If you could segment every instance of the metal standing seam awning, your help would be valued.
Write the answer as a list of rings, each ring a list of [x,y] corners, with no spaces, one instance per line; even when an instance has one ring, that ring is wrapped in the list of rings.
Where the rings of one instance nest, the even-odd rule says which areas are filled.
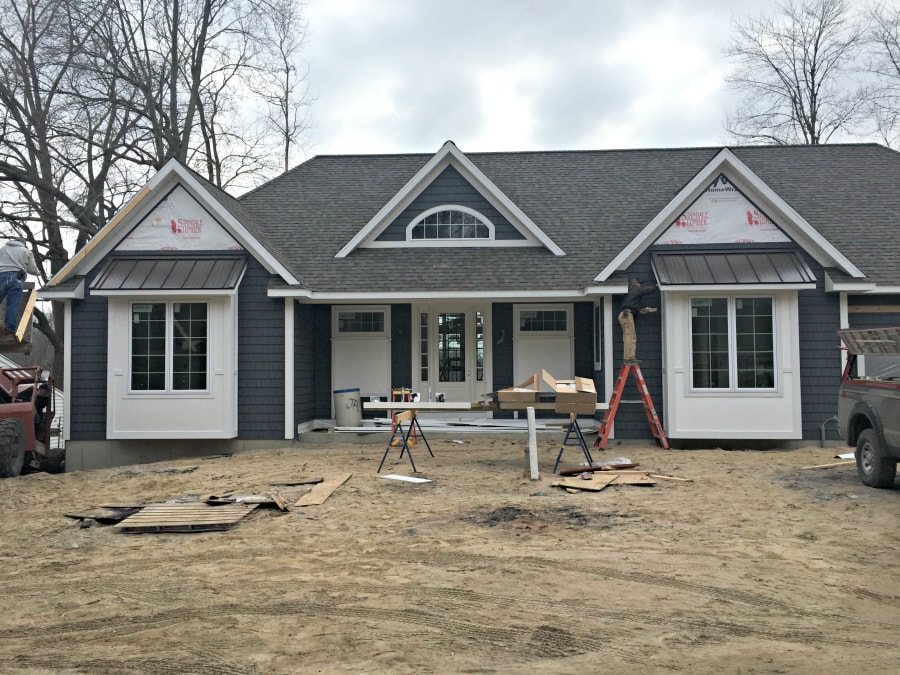
[[[117,257],[109,260],[91,284],[91,290],[101,293],[119,291],[232,290],[239,284],[246,266],[244,256],[160,257],[141,257]]]
[[[750,252],[728,251],[675,251],[669,252],[657,251],[652,253],[652,263],[660,286],[695,285],[776,284],[815,284],[815,275],[798,252],[790,251],[754,251]]]

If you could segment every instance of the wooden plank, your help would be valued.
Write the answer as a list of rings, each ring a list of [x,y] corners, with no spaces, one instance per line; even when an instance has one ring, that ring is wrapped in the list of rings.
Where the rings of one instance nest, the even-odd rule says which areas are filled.
[[[475,408],[473,403],[449,402],[395,402],[379,401],[377,402],[363,402],[363,408],[367,410],[385,411],[400,410],[460,411],[465,411],[474,409],[482,409],[480,404]]]
[[[693,482],[693,478],[685,478],[666,475],[656,474],[647,474],[652,478],[683,482]]]
[[[641,475],[632,474],[626,475],[613,475],[612,477],[614,485],[647,485],[649,486],[656,485],[656,481],[647,474],[646,473]]]
[[[852,465],[856,463],[855,459],[848,461],[844,461],[840,462],[823,464],[807,466],[801,467],[801,469],[813,469],[828,468],[842,466]]]
[[[258,506],[254,504],[229,504],[218,506],[206,504],[205,502],[188,502],[186,503],[158,504],[149,505],[115,525],[115,529],[127,533],[164,532],[187,532],[221,530],[229,529],[253,511]]]
[[[17,342],[22,342],[28,329],[31,325],[33,312],[37,297],[37,290],[33,286],[30,290],[26,290],[27,295],[25,305],[21,312],[19,322],[15,331],[15,335]]]
[[[604,474],[601,476],[594,474],[592,479],[588,480],[577,478],[565,478],[551,483],[551,487],[562,487],[568,489],[573,489],[587,491],[600,491],[616,480],[616,476]]]
[[[630,462],[632,463],[610,464],[592,464],[591,466],[575,467],[568,467],[560,470],[558,474],[562,476],[577,475],[586,472],[597,472],[620,471],[638,466],[639,462]],[[646,471],[639,471],[635,473],[646,473]]]
[[[306,494],[299,499],[294,505],[296,507],[315,505],[322,505],[333,492],[350,478],[352,474],[349,473],[327,478],[321,483],[316,485]]]
[[[852,314],[887,313],[900,313],[900,305],[850,305],[848,308],[848,313]]]

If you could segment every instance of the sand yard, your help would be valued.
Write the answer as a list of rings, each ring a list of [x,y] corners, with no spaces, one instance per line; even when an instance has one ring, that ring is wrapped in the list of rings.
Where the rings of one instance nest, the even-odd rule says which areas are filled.
[[[900,491],[865,488],[850,465],[811,470],[804,467],[835,462],[835,449],[813,447],[790,451],[661,450],[652,446],[619,446],[593,453],[597,461],[624,455],[649,472],[688,480],[658,479],[654,486],[611,485],[602,491],[571,493],[550,484],[559,441],[540,441],[540,481],[528,478],[522,440],[465,438],[462,443],[432,439],[433,459],[420,444],[414,454],[419,474],[432,482],[417,484],[378,477],[383,445],[342,443],[62,474],[33,474],[0,481],[0,521],[3,531],[0,630],[0,673],[669,673],[831,673],[896,671],[900,662],[900,581],[897,574]],[[247,495],[274,491],[291,506],[287,512],[261,505],[227,531],[124,533],[115,525],[69,517],[100,506],[198,500],[209,495]],[[293,506],[311,487],[305,480],[351,474],[321,505]],[[392,450],[382,474],[410,475],[409,464]],[[580,459],[577,449],[566,448],[564,465]]]

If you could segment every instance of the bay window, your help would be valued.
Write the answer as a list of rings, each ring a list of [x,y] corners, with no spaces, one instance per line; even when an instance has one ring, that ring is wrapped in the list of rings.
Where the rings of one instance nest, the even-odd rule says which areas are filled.
[[[690,312],[692,389],[709,389],[727,391],[760,390],[772,390],[776,388],[775,374],[774,297],[733,297],[695,297],[691,299]]]
[[[208,385],[207,302],[142,302],[131,304],[130,336],[131,354],[130,379],[130,392],[156,392],[207,391]]]

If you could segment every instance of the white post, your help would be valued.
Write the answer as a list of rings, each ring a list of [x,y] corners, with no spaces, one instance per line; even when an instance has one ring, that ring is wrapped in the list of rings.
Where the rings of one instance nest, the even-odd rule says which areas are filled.
[[[537,480],[541,477],[538,468],[537,454],[536,433],[535,410],[533,407],[527,407],[528,442],[529,446],[530,472],[532,480]]]

